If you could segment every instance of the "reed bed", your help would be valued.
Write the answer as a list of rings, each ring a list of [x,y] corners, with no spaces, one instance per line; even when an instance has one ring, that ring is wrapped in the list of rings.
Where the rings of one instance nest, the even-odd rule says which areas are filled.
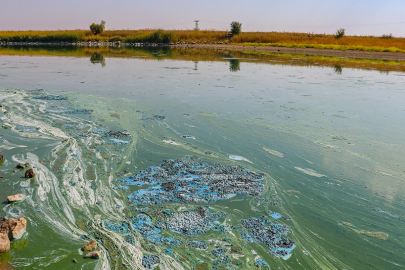
[[[143,29],[141,30],[109,30],[97,35],[93,35],[91,31],[87,30],[34,31],[0,31],[0,41],[19,42],[54,42],[101,41],[145,42],[150,42],[167,43],[180,41],[185,42],[193,42],[216,43],[220,42],[238,44],[260,46],[270,46],[327,49],[369,51],[405,52],[405,38],[392,37],[391,35],[384,35],[380,37],[374,36],[345,36],[341,38],[336,38],[335,35],[298,33],[286,32],[245,32],[232,37],[227,31],[214,31],[202,30],[198,31],[190,30],[174,30],[170,31],[151,29]]]

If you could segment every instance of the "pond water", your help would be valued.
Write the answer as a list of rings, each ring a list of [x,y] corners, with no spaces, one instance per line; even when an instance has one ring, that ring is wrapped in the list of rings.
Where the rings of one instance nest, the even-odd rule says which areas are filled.
[[[0,49],[0,94],[1,110],[0,148],[6,159],[1,165],[0,194],[3,202],[9,194],[24,193],[27,197],[23,202],[12,204],[2,203],[0,216],[16,217],[23,216],[28,219],[27,232],[22,239],[13,242],[11,250],[0,256],[0,269],[12,266],[16,269],[146,269],[267,269],[402,269],[405,264],[404,202],[405,148],[405,82],[404,63],[351,60],[207,50],[138,49],[124,52],[110,49],[76,50],[13,49]],[[102,256],[100,260],[84,259],[80,249],[89,238],[98,241]],[[37,175],[34,179],[24,180],[24,171],[15,168],[17,164],[27,162],[32,165]]]

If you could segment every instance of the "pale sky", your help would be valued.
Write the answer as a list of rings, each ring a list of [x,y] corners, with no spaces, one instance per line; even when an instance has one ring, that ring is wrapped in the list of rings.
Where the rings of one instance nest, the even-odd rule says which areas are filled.
[[[214,0],[197,1],[193,0],[184,1],[178,0],[64,0],[1,0],[0,5],[0,30],[46,30],[69,29],[88,29],[89,25],[94,22],[98,23],[102,20],[106,20],[106,29],[142,29],[146,28],[181,29],[194,29],[194,20],[200,20],[200,29],[228,30],[231,21],[238,21],[242,23],[242,31],[277,31],[327,33],[332,34],[339,28],[345,28],[348,35],[375,35],[390,34],[405,37],[405,0],[399,0],[305,0]]]

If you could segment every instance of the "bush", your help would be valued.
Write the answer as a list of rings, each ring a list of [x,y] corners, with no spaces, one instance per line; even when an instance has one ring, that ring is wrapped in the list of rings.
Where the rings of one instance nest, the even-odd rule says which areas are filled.
[[[94,23],[90,25],[90,29],[93,34],[96,35],[100,34],[104,31],[105,27],[105,24],[106,22],[102,20],[100,24],[96,24]]]
[[[119,36],[113,36],[109,38],[109,41],[112,42],[123,41],[123,37]]]
[[[345,34],[345,29],[341,28],[337,30],[335,34],[335,38],[340,39],[338,38],[342,38]]]
[[[386,35],[388,34],[384,34],[380,37],[383,39],[389,39],[393,38],[392,34]]]
[[[231,31],[230,31],[232,35],[239,35],[242,31],[241,32],[242,28],[242,24],[240,22],[234,21],[233,21],[230,26],[231,26]]]

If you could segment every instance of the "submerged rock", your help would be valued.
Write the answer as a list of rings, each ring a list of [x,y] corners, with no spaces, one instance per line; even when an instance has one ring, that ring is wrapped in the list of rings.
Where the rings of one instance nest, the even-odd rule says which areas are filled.
[[[10,248],[10,241],[8,235],[4,233],[0,233],[0,254],[5,252],[9,250]]]
[[[95,251],[91,252],[85,255],[84,258],[99,259],[101,256],[101,252],[99,251]]]
[[[95,249],[97,246],[97,242],[93,240],[92,240],[88,242],[82,247],[83,252],[84,251],[89,251]]]
[[[30,169],[25,172],[25,176],[26,180],[27,178],[31,178],[35,177],[35,173],[34,173],[33,169]]]
[[[8,235],[9,239],[18,239],[25,233],[26,229],[26,225],[27,223],[25,218],[21,217],[17,219],[15,219],[11,218],[4,221],[0,221],[0,233],[3,233]]]
[[[8,203],[18,202],[23,200],[25,199],[25,195],[23,194],[14,194],[16,195],[11,195],[7,197]]]

